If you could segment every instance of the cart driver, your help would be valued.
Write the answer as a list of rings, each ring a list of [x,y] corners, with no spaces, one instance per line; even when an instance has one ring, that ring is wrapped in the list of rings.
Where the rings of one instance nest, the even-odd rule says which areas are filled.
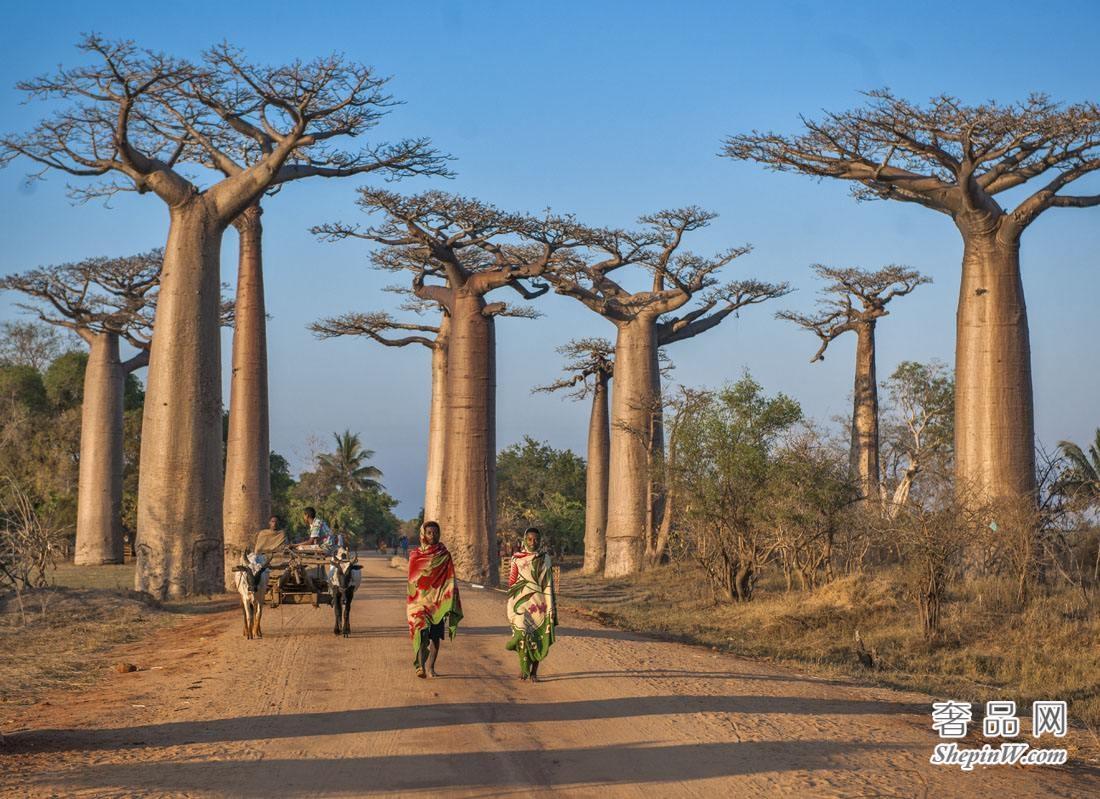
[[[326,522],[318,516],[315,507],[310,506],[305,508],[303,514],[305,523],[309,526],[308,539],[294,545],[299,549],[310,549],[321,550],[332,536],[331,530]]]

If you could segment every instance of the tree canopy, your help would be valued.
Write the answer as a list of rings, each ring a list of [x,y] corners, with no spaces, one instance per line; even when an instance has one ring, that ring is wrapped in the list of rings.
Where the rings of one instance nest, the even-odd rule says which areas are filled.
[[[562,553],[580,553],[583,543],[585,515],[585,460],[568,449],[560,450],[525,435],[522,441],[502,449],[497,455],[498,499],[498,524],[503,536],[517,543],[525,527],[534,525],[540,528],[546,542]]]
[[[857,199],[893,199],[917,203],[954,217],[976,214],[1005,221],[1016,235],[1050,207],[1086,207],[1100,205],[1100,195],[1066,195],[1066,186],[1100,168],[1100,104],[1088,102],[1065,106],[1038,92],[1015,104],[983,103],[970,106],[947,94],[934,97],[923,105],[908,102],[884,88],[866,93],[865,106],[842,112],[828,112],[819,122],[803,118],[805,133],[790,135],[758,131],[728,137],[722,154],[734,159],[756,161],[776,170],[854,181]],[[1004,211],[996,198],[1004,192],[1038,180],[1037,186],[1010,212]]]

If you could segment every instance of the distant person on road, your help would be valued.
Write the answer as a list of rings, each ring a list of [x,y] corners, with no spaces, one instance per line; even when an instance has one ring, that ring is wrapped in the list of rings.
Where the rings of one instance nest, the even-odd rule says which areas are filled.
[[[400,545],[402,553],[402,557],[408,559],[408,550],[409,540],[407,534],[402,534],[400,541]]]
[[[462,616],[461,605],[453,562],[449,552],[440,540],[441,532],[440,525],[434,521],[427,521],[421,527],[419,547],[411,552],[409,560],[407,606],[407,617],[414,650],[414,665],[418,678],[437,677],[435,667],[440,645],[447,628],[452,640]]]
[[[556,600],[551,559],[549,553],[542,549],[542,538],[539,529],[530,526],[524,533],[521,550],[513,554],[508,581],[507,615],[512,629],[512,637],[505,648],[518,653],[520,664],[520,679],[538,682],[538,665],[547,655],[554,640],[557,623]]]

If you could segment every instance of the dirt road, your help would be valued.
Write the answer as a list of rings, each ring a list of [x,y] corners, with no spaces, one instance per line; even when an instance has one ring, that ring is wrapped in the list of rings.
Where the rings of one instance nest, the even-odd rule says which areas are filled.
[[[93,693],[60,695],[34,709],[0,752],[0,794],[7,796],[132,796],[267,797],[392,795],[453,796],[569,796],[832,797],[1080,797],[1100,795],[1100,778],[1075,770],[995,766],[968,773],[927,763],[934,744],[927,697],[854,686],[672,643],[658,642],[603,628],[565,614],[558,641],[536,685],[518,682],[514,653],[506,652],[501,594],[469,589],[463,593],[466,618],[455,641],[444,645],[437,680],[416,679],[404,616],[404,577],[378,557],[367,560],[363,587],[353,607],[353,638],[334,638],[330,610],[295,605],[266,611],[264,640],[243,641],[237,614],[217,613],[165,631],[123,654],[142,668],[134,674],[110,674]]]

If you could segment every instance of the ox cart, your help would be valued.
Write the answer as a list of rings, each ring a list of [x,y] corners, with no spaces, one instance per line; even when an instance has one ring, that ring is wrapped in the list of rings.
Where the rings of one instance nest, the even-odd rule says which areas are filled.
[[[328,605],[332,602],[326,570],[330,560],[329,556],[319,549],[313,551],[291,548],[282,533],[268,533],[258,535],[254,551],[267,555],[269,566],[269,576],[264,599],[268,607],[275,608],[283,604],[300,604],[309,603],[316,607],[322,604]]]

